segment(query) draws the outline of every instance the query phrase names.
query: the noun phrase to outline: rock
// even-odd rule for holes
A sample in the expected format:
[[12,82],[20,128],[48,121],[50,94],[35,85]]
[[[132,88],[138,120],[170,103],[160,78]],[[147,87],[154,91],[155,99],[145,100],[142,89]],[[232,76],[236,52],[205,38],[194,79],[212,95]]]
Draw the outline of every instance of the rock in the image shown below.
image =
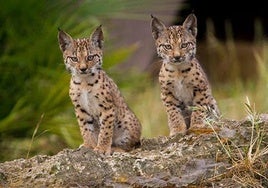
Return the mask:
[[[197,134],[179,135],[171,137],[159,137],[151,139],[142,139],[141,147],[127,153],[120,153],[116,152],[112,155],[107,157],[103,157],[86,148],[70,149],[66,149],[53,156],[38,155],[29,159],[20,159],[0,163],[0,187],[92,187],[169,187],[237,187],[250,186],[253,181],[253,187],[268,187],[268,174],[267,170],[268,164],[268,150],[267,146],[268,140],[267,132],[268,128],[268,123],[264,117],[253,130],[250,121],[233,121],[223,120],[213,125],[213,129],[206,131],[199,130],[194,132]],[[250,144],[254,146],[250,156],[248,152]],[[257,141],[258,145],[252,143],[251,134]],[[243,181],[239,181],[246,177],[248,178]],[[257,136],[261,134],[261,138]],[[249,157],[252,161],[248,161]]]

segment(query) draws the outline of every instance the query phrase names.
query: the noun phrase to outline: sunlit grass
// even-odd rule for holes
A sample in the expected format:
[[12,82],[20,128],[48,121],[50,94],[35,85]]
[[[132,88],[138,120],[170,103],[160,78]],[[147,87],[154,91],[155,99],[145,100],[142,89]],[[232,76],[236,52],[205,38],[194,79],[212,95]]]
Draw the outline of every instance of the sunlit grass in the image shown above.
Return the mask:
[[268,48],[267,46],[268,42],[265,38],[258,37],[258,40],[250,42],[233,40],[232,35],[231,27],[227,27],[228,33],[227,31],[228,36],[226,41],[221,41],[214,36],[212,24],[208,23],[207,39],[199,44],[198,50],[201,63],[204,67],[208,75],[210,81],[211,81],[213,93],[217,101],[223,116],[232,119],[239,119],[244,118],[245,114],[243,104],[247,97],[256,104],[257,109],[264,113],[268,110],[268,103],[266,99],[268,91]]
[[[225,83],[216,83],[213,89],[221,110],[224,116],[228,118],[235,119],[242,119],[245,115],[243,104],[247,97],[255,103],[256,107],[260,112],[264,113],[268,111],[268,103],[267,99],[268,89],[268,60],[267,56],[268,52],[266,45],[263,45],[261,50],[257,50],[253,49],[253,54],[254,52],[255,57],[254,61],[250,62],[238,62],[240,66],[247,66],[247,63],[253,63],[257,70],[252,70],[247,72],[249,75],[250,79],[246,80],[240,77],[236,78],[235,80],[231,80]],[[230,71],[236,71],[231,69],[230,69]],[[245,56],[248,54],[244,54]]]
[[128,105],[135,114],[140,121],[142,125],[142,138],[151,138],[156,136],[165,135],[169,135],[167,121],[167,116],[164,107],[160,98],[160,87],[158,82],[154,82],[152,78],[146,73],[140,73],[136,70],[132,70],[127,72],[114,74],[111,72],[107,71],[117,84]]
[[169,135],[166,112],[160,98],[160,88],[156,85],[152,85],[151,87],[147,88],[136,96],[136,101],[134,104],[132,101],[131,105],[137,116],[140,120],[143,127],[142,130],[142,137],[149,138],[150,138],[162,135]]

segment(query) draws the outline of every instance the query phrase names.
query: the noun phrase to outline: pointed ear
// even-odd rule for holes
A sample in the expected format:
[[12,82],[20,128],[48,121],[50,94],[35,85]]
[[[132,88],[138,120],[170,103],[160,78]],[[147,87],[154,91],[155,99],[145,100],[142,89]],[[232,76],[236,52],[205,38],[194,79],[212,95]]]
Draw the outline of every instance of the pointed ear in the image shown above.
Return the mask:
[[154,40],[158,39],[161,34],[165,29],[166,31],[166,26],[158,19],[152,15],[151,16],[152,20],[151,21],[151,26],[153,38],[156,39]]
[[96,30],[92,33],[91,38],[91,40],[94,44],[95,45],[101,49],[102,49],[104,40],[102,28],[102,25],[100,25],[100,26],[96,28]]
[[197,36],[197,19],[196,17],[193,13],[189,15],[188,16],[185,20],[183,24],[183,27],[186,29],[195,37]]
[[68,48],[72,47],[73,45],[73,41],[72,37],[63,31],[59,29],[58,28],[59,33],[58,31],[58,40],[61,51],[63,52]]

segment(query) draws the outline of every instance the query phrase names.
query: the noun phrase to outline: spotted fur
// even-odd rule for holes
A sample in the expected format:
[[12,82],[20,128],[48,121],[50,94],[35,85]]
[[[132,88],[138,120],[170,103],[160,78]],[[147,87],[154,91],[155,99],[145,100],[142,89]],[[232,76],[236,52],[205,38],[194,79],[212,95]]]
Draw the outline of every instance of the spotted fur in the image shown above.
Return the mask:
[[103,33],[100,25],[92,34],[90,38],[80,39],[74,39],[69,35],[63,31],[59,30],[58,37],[60,48],[63,54],[64,62],[67,70],[71,73],[71,77],[69,94],[74,106],[76,117],[77,117],[83,139],[83,146],[93,149],[102,154],[110,154],[114,150],[122,150],[129,151],[139,143],[141,132],[141,126],[139,121],[135,115],[127,105],[117,86],[111,78],[102,69],[102,61]]
[[182,25],[177,25],[166,27],[162,21],[152,16],[151,29],[152,27],[152,34],[156,45],[157,53],[163,61],[159,76],[159,80],[161,88],[161,98],[165,106],[168,117],[168,123],[170,130],[170,136],[179,133],[185,133],[188,128],[192,129],[205,127],[205,118],[217,116],[219,112],[216,102],[212,95],[210,85],[206,76],[196,57],[197,20],[194,14],[190,14],[183,23]]

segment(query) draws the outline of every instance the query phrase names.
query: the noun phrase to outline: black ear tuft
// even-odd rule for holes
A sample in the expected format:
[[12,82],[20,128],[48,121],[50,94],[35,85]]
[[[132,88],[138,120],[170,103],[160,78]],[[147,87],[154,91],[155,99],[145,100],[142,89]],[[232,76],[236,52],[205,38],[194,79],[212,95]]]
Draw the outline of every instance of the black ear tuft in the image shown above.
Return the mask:
[[183,27],[186,29],[195,37],[197,36],[197,20],[196,16],[192,13],[188,15],[183,24]]
[[163,22],[158,19],[152,15],[151,16],[152,19],[151,24],[152,34],[154,39],[157,40],[164,30],[166,30],[166,27]]
[[104,38],[102,29],[102,25],[98,26],[92,34],[91,37],[92,42],[98,47],[99,47],[101,50],[103,46]]
[[59,30],[58,35],[58,40],[61,51],[63,52],[67,49],[72,47],[73,45],[73,41],[72,37],[63,31],[59,29],[57,30]]

